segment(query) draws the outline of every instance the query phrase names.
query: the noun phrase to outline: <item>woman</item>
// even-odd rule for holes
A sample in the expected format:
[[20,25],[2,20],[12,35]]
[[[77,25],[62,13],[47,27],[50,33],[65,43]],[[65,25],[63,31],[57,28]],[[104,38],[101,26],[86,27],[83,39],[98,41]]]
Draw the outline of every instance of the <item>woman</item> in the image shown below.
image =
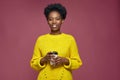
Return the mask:
[[[82,64],[81,59],[80,59],[77,47],[76,42],[73,36],[69,34],[64,34],[66,33],[61,32],[61,26],[64,21],[66,17],[67,12],[66,11],[65,7],[60,4],[50,4],[45,8],[44,13],[51,31],[47,34],[39,36],[37,40],[35,45],[34,50],[33,56],[30,62],[31,67],[36,70],[40,72],[39,73],[37,80],[72,80],[72,72],[70,72],[74,69],[78,69]],[[52,54],[56,53],[56,56]]]

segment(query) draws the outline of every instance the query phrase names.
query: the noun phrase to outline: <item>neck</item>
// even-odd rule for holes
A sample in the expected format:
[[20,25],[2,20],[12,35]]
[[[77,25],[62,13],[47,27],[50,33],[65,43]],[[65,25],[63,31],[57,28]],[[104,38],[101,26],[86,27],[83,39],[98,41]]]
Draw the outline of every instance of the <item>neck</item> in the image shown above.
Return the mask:
[[50,34],[55,35],[61,34],[61,31],[51,31]]

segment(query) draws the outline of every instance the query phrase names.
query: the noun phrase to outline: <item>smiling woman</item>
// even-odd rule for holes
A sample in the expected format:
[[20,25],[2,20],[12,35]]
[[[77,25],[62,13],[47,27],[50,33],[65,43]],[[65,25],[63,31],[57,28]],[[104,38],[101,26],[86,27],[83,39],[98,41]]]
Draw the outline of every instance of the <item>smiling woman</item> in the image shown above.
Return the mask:
[[[30,62],[31,67],[36,70],[40,72],[39,73],[37,80],[72,80],[72,72],[70,72],[74,69],[78,69],[82,64],[82,62],[80,58],[76,42],[73,36],[69,34],[64,34],[66,33],[61,32],[61,26],[64,21],[66,17],[66,11],[65,7],[64,7],[60,4],[50,4],[45,8],[44,13],[46,17],[48,24],[49,25],[51,30],[50,33],[43,35],[39,36],[36,42],[33,54],[33,56]],[[51,63],[52,61],[52,65]]]
[[44,13],[48,22],[49,25],[51,29],[51,34],[57,34],[61,33],[60,29],[61,25],[64,21],[66,17],[67,12],[65,7],[60,4],[50,4],[52,5],[47,5],[49,6],[45,8]]
[[49,14],[48,19],[48,23],[50,27],[51,31],[51,34],[60,34],[62,32],[60,31],[61,25],[64,21],[61,17],[59,12],[55,11],[53,11]]

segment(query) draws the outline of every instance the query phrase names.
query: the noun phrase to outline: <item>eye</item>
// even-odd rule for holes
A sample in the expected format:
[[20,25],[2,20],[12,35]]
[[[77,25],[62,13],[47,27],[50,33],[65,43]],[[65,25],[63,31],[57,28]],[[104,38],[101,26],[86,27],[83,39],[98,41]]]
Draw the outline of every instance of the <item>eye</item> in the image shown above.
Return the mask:
[[52,21],[52,18],[48,18],[48,21]]
[[56,20],[61,20],[61,17],[57,17]]

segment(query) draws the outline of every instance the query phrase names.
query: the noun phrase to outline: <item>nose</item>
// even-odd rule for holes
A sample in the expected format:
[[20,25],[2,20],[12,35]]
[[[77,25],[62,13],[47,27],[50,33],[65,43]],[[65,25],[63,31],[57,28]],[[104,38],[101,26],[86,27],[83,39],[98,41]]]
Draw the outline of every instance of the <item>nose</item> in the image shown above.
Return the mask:
[[56,24],[56,20],[54,18],[52,22],[54,24]]

